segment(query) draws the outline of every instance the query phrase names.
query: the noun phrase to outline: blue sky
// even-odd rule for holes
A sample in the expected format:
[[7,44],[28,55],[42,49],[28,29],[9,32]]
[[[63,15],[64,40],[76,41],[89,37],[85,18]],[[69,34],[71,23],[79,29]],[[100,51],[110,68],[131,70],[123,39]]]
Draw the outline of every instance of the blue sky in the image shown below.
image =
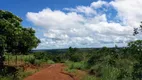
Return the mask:
[[105,46],[112,47],[115,45],[122,46],[126,46],[127,42],[138,39],[142,39],[141,38],[140,36],[132,36],[133,28],[139,26],[139,22],[140,22],[142,18],[141,9],[142,1],[140,0],[131,1],[129,0],[76,0],[20,0],[22,1],[16,0],[1,0],[0,5],[0,9],[7,10],[17,15],[23,19],[22,25],[25,27],[31,27],[35,29],[37,33],[36,34],[37,37],[41,39],[41,44],[36,48],[39,49],[68,48],[69,46],[76,47],[100,47]]
[[89,4],[93,2],[94,1],[98,1],[96,0],[85,0],[81,1],[77,0],[20,0],[22,1],[16,0],[1,0],[0,7],[2,9],[10,11],[23,18],[23,19],[27,18],[25,16],[28,11],[35,12],[37,12],[43,9],[48,7],[52,9],[61,9],[67,7],[74,7],[79,5],[83,5],[86,6],[91,5]]
[[[43,9],[48,7],[54,10],[54,9],[56,10],[60,9],[59,10],[64,8],[67,7],[75,7],[79,5],[83,5],[86,6],[91,5],[89,4],[95,1],[98,1],[96,0],[85,0],[81,1],[77,0],[20,0],[22,1],[16,0],[1,0],[0,7],[1,9],[10,11],[11,12],[15,14],[16,15],[17,15],[23,19],[23,25],[26,26],[31,26],[31,25],[28,21],[27,23],[26,13],[30,11],[31,12],[37,12]],[[105,0],[109,2],[110,1],[112,0]]]

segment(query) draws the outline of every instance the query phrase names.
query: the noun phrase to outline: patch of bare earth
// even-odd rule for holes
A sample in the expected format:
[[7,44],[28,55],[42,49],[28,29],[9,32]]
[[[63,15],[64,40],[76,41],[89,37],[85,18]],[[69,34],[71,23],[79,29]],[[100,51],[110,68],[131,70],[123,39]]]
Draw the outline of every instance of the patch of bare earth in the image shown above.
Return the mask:
[[75,76],[64,71],[65,66],[63,65],[65,64],[57,63],[59,64],[55,64],[48,66],[50,67],[45,68],[38,72],[24,79],[25,80],[77,80],[79,79],[75,77]]

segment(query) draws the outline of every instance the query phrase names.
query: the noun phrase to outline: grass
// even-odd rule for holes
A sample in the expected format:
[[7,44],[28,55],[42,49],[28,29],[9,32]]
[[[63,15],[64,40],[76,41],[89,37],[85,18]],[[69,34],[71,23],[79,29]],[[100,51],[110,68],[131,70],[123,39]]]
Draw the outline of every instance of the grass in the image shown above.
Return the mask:
[[[32,54],[28,55],[15,55],[10,54],[6,54],[4,55],[5,57],[5,64],[10,65],[21,65],[25,63],[27,63],[31,60],[35,58],[34,57]],[[16,60],[16,56],[17,56],[17,62]]]
[[14,75],[1,76],[0,75],[0,80],[22,80],[28,76],[36,72],[25,71],[27,72],[18,71],[16,77],[12,76]]
[[[0,75],[0,80],[22,80],[26,77],[38,71],[38,69],[34,68],[30,68],[30,66],[25,68],[28,68],[24,70],[22,69],[25,69],[21,66],[32,65],[32,63],[38,65],[42,64],[41,63],[41,61],[39,60],[35,60],[35,58],[33,54],[25,55],[18,55],[7,54],[3,55],[5,56],[5,62],[4,62],[6,66],[8,66],[15,67],[17,71],[13,74],[9,74],[10,73],[12,72],[8,72],[8,73],[8,75]],[[6,70],[2,73],[5,74],[7,74],[7,72],[4,72],[7,71],[7,69],[4,69]],[[16,58],[17,56],[17,60]],[[51,64],[51,61],[50,62]]]
[[11,76],[0,76],[0,80],[13,80]]
[[10,59],[11,60],[16,60],[16,56],[17,56],[17,60],[21,61],[19,60],[25,60],[34,58],[35,57],[31,54],[27,55],[16,55],[8,54],[3,55],[5,56],[5,59],[6,61]]
[[68,67],[70,69],[77,69],[84,70],[88,67],[87,66],[86,62],[80,61],[82,62],[78,62],[66,61],[65,63]]
[[10,67],[5,67],[4,69],[0,74],[0,80],[22,80],[28,76],[29,76],[37,72],[39,69],[37,68],[26,67],[26,69],[25,69],[22,67],[18,67],[8,66]]
[[26,77],[36,72],[38,70],[35,69],[31,70],[33,69],[29,70],[23,70],[23,68],[21,67],[17,67],[7,66],[9,67],[5,67],[1,73],[0,76],[0,80],[22,80]]
[[18,79],[22,80],[27,77],[37,72],[38,70],[39,69],[34,69],[23,71],[20,69],[19,68],[18,75]]
[[76,69],[65,68],[65,72],[66,71],[70,73],[76,73]]
[[87,75],[81,80],[101,80],[96,77],[92,75]]
[[53,64],[56,63],[52,60],[48,60],[47,63],[49,64]]

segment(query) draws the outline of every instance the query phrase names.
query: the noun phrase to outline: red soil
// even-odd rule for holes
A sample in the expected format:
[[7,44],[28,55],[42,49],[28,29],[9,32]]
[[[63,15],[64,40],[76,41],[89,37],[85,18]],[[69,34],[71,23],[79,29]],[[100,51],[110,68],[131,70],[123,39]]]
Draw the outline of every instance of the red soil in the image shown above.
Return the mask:
[[62,64],[54,64],[42,70],[41,71],[36,73],[31,76],[30,76],[23,80],[77,80],[79,79],[74,79],[76,78],[72,75],[65,72],[64,71],[65,66]]

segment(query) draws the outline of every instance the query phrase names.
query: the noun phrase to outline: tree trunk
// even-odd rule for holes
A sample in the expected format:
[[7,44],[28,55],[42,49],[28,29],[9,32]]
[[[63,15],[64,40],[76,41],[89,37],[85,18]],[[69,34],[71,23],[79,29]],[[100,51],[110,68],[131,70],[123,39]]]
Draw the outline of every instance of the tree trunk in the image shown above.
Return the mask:
[[16,61],[15,62],[17,68],[17,53],[16,55]]
[[9,53],[8,55],[8,66],[9,64]]
[[3,57],[4,53],[4,48],[0,47],[0,72],[4,67],[4,55]]

